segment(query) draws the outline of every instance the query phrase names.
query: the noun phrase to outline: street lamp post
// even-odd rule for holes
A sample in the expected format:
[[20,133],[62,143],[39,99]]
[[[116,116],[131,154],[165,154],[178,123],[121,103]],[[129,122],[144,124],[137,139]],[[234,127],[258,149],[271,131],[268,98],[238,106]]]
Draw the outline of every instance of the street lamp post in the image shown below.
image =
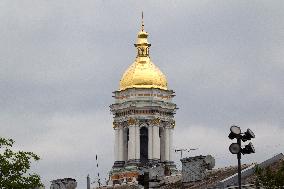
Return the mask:
[[[237,154],[238,164],[238,181],[239,189],[241,189],[241,151]],[[240,147],[241,145],[241,139],[239,138],[238,137],[237,142],[239,145]]]
[[234,140],[232,139],[237,139],[237,143],[232,143],[229,148],[229,151],[233,154],[237,154],[238,164],[238,181],[239,189],[241,189],[241,154],[248,154],[255,153],[255,150],[251,142],[243,148],[241,147],[241,143],[242,141],[245,142],[252,139],[253,138],[255,138],[255,136],[253,132],[249,129],[247,129],[247,131],[243,133],[241,131],[240,127],[233,125],[230,129],[229,139]]

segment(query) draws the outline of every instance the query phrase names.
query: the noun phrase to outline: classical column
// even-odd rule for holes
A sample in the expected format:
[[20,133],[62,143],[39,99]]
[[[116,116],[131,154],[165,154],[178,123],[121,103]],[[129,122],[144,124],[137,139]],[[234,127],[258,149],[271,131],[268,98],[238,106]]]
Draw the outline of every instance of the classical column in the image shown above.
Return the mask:
[[118,153],[119,155],[119,161],[123,161],[124,159],[124,154],[123,156],[124,152],[124,142],[123,138],[124,132],[123,128],[120,128],[119,131],[119,140],[118,145],[119,143],[119,149],[118,147],[119,151]]
[[153,140],[153,159],[160,159],[160,142],[159,131],[159,127],[157,126],[153,126],[153,136],[152,134]]
[[128,149],[128,160],[132,160],[135,159],[135,127],[133,126],[129,126],[129,134]]
[[173,153],[173,129],[171,129],[173,128],[169,129],[169,136],[170,140],[169,145],[170,143],[169,148],[169,160],[172,161],[173,159],[172,155]]
[[119,138],[118,140],[119,136],[119,129],[117,128],[113,129],[115,130],[115,136],[114,149],[115,161],[118,161],[119,159],[118,152],[119,142]]
[[154,127],[150,126],[148,128],[148,159],[153,159],[153,155],[152,151],[153,153],[153,147],[152,149],[153,145],[153,128]]
[[135,159],[138,159],[136,160],[140,159],[140,128],[139,126],[135,126]]
[[165,160],[165,136],[164,132],[165,134],[165,130],[163,127],[161,130],[160,145],[160,150],[161,148],[160,152],[161,160],[163,163]]
[[169,132],[169,128],[165,128],[165,133],[164,131],[165,136],[164,134],[165,140],[165,161],[169,161],[170,159],[170,139]]

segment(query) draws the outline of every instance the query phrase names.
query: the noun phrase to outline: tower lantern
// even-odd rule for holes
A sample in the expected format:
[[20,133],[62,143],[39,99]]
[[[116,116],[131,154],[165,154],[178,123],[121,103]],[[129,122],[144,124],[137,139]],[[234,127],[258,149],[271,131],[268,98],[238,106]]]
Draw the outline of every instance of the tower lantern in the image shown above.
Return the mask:
[[120,81],[120,85],[119,90],[113,92],[115,101],[110,107],[112,113],[114,117],[113,126],[115,134],[115,142],[114,146],[115,154],[115,161],[110,174],[112,181],[120,181],[124,179],[129,179],[138,178],[139,173],[139,169],[150,166],[155,164],[159,164],[166,167],[172,173],[177,171],[171,156],[173,152],[173,131],[175,124],[174,115],[177,109],[176,103],[171,102],[174,96],[174,91],[168,89],[167,80],[165,76],[160,70],[150,59],[149,53],[149,49],[151,45],[148,41],[148,34],[144,29],[143,15],[142,18],[142,25],[137,37],[137,41],[134,45],[137,49],[137,55],[133,63],[124,73]]

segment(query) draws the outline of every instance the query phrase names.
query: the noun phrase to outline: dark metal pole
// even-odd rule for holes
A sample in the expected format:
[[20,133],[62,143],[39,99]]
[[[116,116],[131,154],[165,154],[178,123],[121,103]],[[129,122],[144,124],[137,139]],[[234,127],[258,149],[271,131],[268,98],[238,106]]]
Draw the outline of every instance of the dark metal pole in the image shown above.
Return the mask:
[[149,176],[149,172],[144,172],[144,189],[149,189],[149,184],[150,180]]
[[[238,161],[238,181],[239,189],[241,189],[241,153],[240,151],[237,155]],[[237,140],[237,142],[241,147],[241,140],[239,137]]]
[[87,189],[90,189],[90,178],[88,174],[87,179]]

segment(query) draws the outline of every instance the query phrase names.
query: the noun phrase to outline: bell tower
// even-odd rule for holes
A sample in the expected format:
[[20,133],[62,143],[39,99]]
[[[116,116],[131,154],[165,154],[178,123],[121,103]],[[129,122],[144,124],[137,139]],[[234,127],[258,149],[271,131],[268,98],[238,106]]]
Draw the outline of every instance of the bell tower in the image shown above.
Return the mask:
[[176,104],[171,101],[175,95],[173,90],[168,89],[167,80],[164,74],[153,63],[150,59],[149,53],[151,44],[148,41],[148,34],[144,29],[143,12],[142,19],[141,30],[138,32],[137,41],[134,45],[137,50],[137,55],[133,63],[124,73],[120,82],[119,90],[113,92],[115,103],[109,106],[114,117],[113,126],[115,134],[115,142],[114,146],[115,156],[115,161],[112,169],[110,173],[112,180],[118,180],[126,178],[130,179],[134,177],[138,178],[140,168],[150,166],[154,164],[159,164],[167,167],[173,172],[176,170],[171,155],[173,151],[173,130],[175,126],[174,114],[176,113],[177,108]]

